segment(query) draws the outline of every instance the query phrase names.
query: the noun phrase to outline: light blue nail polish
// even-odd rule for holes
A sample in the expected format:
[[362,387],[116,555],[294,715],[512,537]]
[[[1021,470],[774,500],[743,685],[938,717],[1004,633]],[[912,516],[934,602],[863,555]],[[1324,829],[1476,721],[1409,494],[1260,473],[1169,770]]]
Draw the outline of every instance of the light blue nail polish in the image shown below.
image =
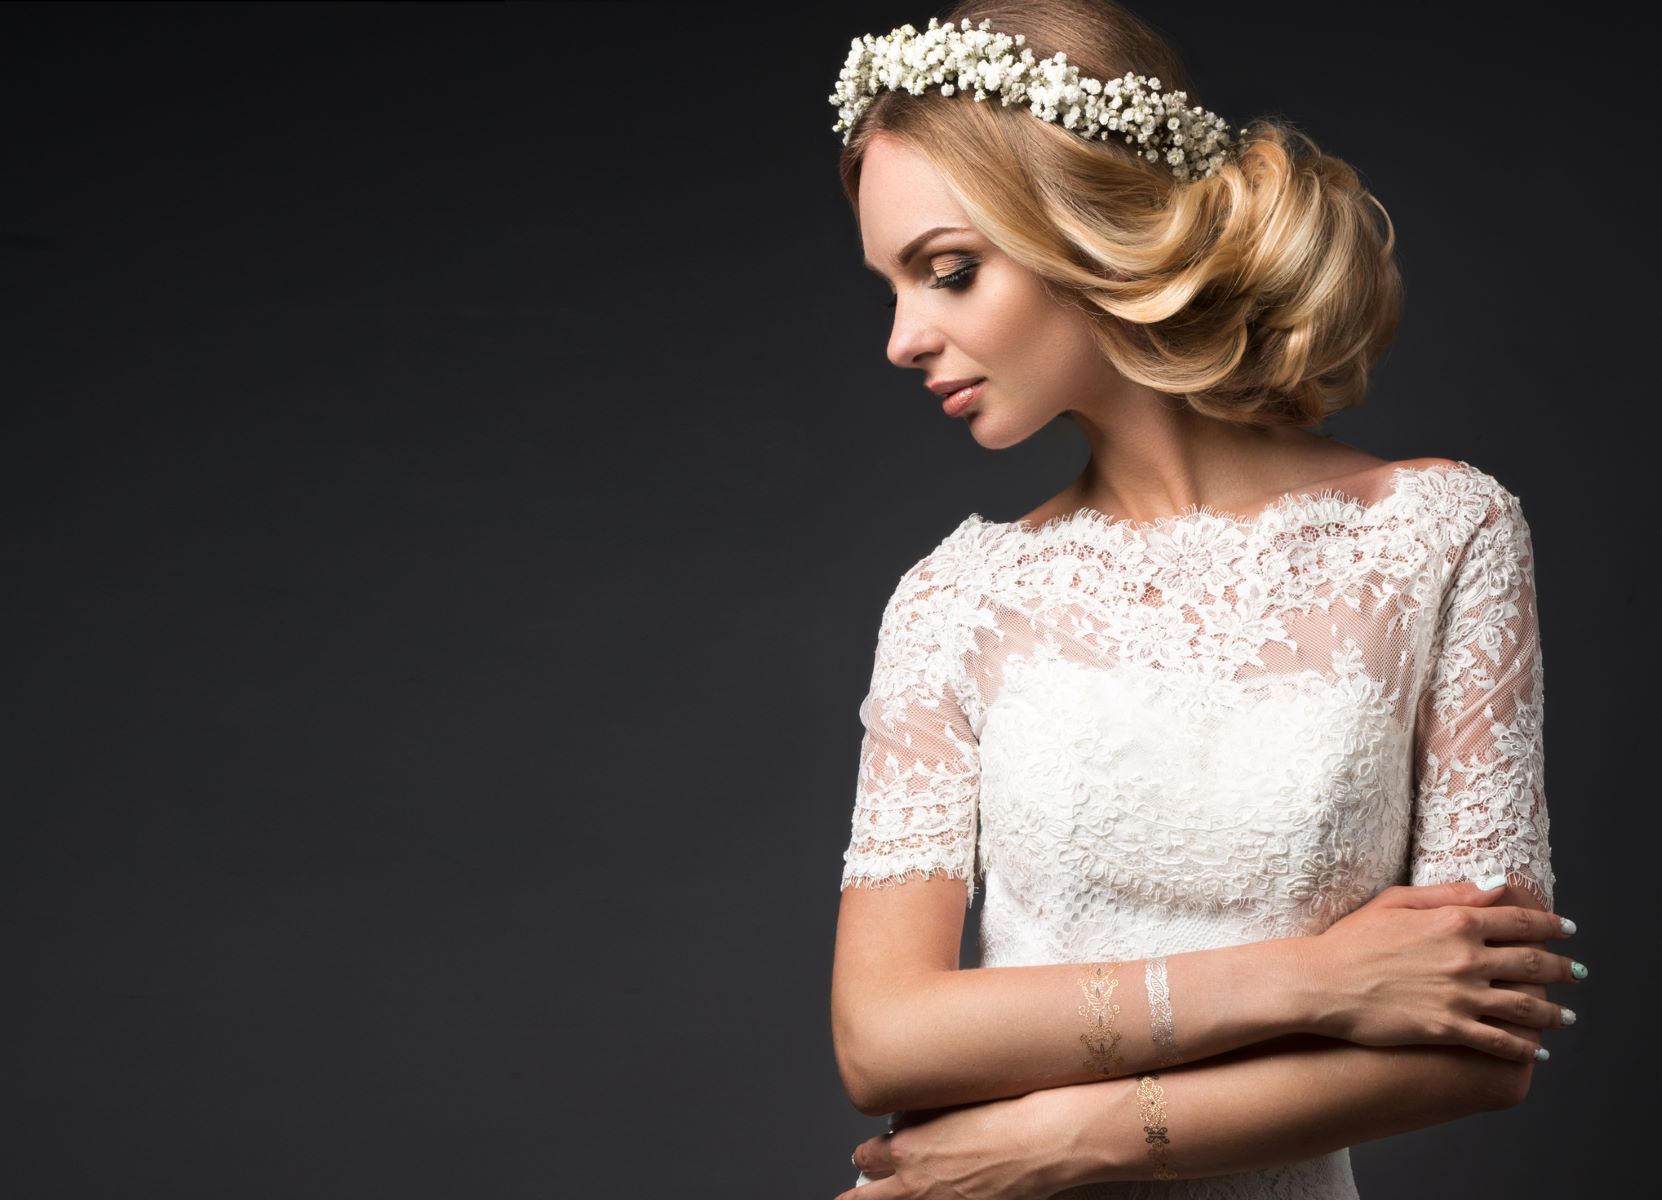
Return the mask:
[[1571,968],[1572,977],[1578,980],[1584,980],[1588,974],[1588,968],[1584,965],[1576,961],[1572,961]]
[[1577,1019],[1576,1013],[1571,1009],[1561,1005],[1561,1023],[1566,1026],[1573,1025]]
[[1537,1047],[1534,1052],[1534,1056],[1537,1061],[1547,1061],[1550,1057],[1550,1052],[1544,1047]]
[[1577,927],[1574,921],[1566,917],[1561,917],[1560,920],[1562,931],[1567,935],[1572,935],[1577,931]]
[[1481,890],[1488,890],[1505,883],[1507,878],[1504,872],[1473,878],[1472,882]]

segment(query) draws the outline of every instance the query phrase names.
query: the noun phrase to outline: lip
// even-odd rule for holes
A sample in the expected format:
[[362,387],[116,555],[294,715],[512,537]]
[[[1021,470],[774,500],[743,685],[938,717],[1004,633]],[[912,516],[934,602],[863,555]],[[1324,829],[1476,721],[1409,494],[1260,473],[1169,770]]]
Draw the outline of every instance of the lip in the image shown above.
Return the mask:
[[961,379],[931,382],[926,385],[929,390],[938,396],[944,398],[967,386],[981,381],[983,377],[968,377]]
[[980,397],[986,380],[982,379],[948,394],[944,398],[942,407],[947,416],[954,418],[960,416],[973,406]]

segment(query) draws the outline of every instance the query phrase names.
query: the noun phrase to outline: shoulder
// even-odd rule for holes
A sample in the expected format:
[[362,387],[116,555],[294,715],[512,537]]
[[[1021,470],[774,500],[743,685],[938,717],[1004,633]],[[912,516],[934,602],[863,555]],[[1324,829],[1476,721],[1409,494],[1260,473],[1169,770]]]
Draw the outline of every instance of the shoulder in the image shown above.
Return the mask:
[[1531,534],[1520,496],[1491,473],[1467,461],[1436,458],[1406,460],[1397,466],[1407,469],[1400,475],[1399,490],[1407,494],[1417,515],[1424,520],[1445,552],[1443,560],[1451,574],[1485,570],[1484,564],[1506,564],[1506,570],[1517,570],[1532,559]]
[[956,617],[958,590],[949,559],[940,556],[939,547],[920,558],[902,574],[892,590],[882,612],[867,701],[873,714],[889,726],[915,702],[934,707],[939,697],[958,692],[959,673],[955,665],[963,624]]
[[905,629],[936,623],[943,612],[955,602],[965,572],[961,557],[955,550],[955,543],[969,522],[965,521],[904,570],[893,587],[884,606],[883,631],[886,639],[897,636]]
[[987,549],[985,541],[986,525],[971,518],[962,522],[929,551],[906,569],[892,590],[883,610],[879,639],[888,654],[918,658],[943,654],[953,660],[971,648],[975,630],[988,622],[980,600],[986,593]]
[[1408,492],[1439,525],[1464,535],[1458,540],[1464,540],[1480,530],[1521,516],[1521,500],[1499,478],[1466,460],[1426,457],[1390,463],[1388,472],[1400,490]]

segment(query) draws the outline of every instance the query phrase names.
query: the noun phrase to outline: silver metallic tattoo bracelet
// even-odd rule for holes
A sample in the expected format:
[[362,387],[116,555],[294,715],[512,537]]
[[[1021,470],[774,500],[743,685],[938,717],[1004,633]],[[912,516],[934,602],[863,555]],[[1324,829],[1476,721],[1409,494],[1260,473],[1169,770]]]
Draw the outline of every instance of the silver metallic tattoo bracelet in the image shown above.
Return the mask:
[[1145,987],[1149,1006],[1151,1037],[1158,1054],[1159,1066],[1177,1065],[1181,1060],[1174,1033],[1165,956],[1145,959]]

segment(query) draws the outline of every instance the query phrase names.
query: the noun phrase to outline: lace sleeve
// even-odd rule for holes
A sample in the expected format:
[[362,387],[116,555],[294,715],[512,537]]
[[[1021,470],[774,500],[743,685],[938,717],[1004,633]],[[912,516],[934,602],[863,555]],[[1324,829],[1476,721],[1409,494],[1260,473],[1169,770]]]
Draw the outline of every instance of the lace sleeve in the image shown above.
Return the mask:
[[928,557],[906,573],[887,604],[880,627],[870,688],[859,709],[865,731],[860,754],[850,841],[844,855],[842,886],[882,887],[929,878],[956,878],[966,881],[966,904],[973,902],[980,768],[978,743],[959,701],[960,678],[953,614],[954,588],[935,573]]
[[1416,713],[1415,745],[1417,784],[1408,882],[1419,886],[1503,871],[1551,910],[1554,884],[1548,837],[1549,824],[1544,792],[1543,675],[1531,534],[1517,498],[1501,488],[1467,545],[1444,598],[1431,651],[1431,670]]

